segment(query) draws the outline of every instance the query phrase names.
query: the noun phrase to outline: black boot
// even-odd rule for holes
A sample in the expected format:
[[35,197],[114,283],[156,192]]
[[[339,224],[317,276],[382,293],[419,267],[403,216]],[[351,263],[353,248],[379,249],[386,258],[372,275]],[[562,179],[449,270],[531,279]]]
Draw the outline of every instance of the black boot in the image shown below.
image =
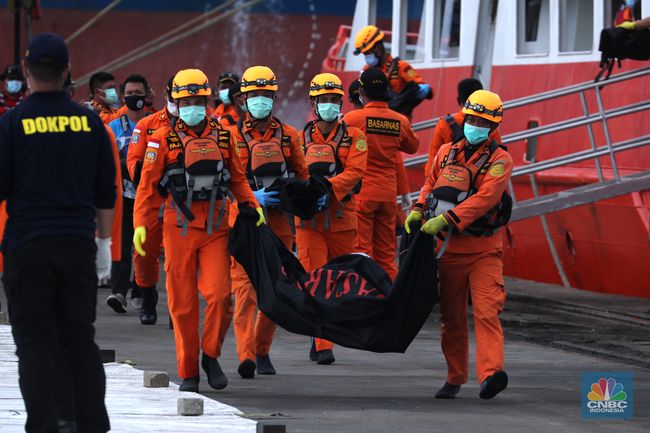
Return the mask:
[[317,354],[315,342],[315,340],[312,336],[312,342],[311,347],[309,353],[309,359],[312,361],[317,361],[318,356]]
[[158,294],[156,289],[154,285],[154,287],[140,288],[143,298],[142,309],[140,313],[140,318],[141,324],[146,325],[154,325],[157,320],[157,313],[156,309],[158,298]]
[[202,358],[202,366],[208,378],[208,382],[211,387],[218,390],[225,388],[228,384],[228,380],[221,368],[216,358],[212,358],[203,353]]
[[179,388],[179,391],[188,392],[198,392],[199,388],[199,386],[200,376],[196,376],[184,379],[183,380]]
[[316,359],[317,364],[322,365],[329,365],[335,362],[335,358],[332,350],[326,349],[327,350],[318,351],[317,354],[317,361]]
[[436,394],[434,398],[443,399],[453,399],[459,391],[461,389],[461,385],[456,385],[445,382],[445,383]]
[[245,379],[251,379],[254,377],[256,368],[256,363],[250,359],[246,359],[241,362],[238,368],[238,372],[241,377]]
[[483,399],[491,399],[506,388],[508,384],[508,377],[505,371],[499,370],[492,375],[487,378],[480,386],[480,390],[479,397]]
[[267,353],[267,355],[257,355],[257,373],[260,375],[275,375],[276,371],[271,362],[270,357]]

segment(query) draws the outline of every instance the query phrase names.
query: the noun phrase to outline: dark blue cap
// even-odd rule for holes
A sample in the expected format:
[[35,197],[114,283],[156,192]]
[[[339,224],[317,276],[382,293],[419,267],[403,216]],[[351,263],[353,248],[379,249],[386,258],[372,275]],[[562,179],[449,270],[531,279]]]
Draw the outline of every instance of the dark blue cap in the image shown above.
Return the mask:
[[30,41],[26,55],[26,60],[28,64],[59,65],[67,65],[69,61],[68,49],[64,40],[58,35],[50,33],[44,33],[36,36]]

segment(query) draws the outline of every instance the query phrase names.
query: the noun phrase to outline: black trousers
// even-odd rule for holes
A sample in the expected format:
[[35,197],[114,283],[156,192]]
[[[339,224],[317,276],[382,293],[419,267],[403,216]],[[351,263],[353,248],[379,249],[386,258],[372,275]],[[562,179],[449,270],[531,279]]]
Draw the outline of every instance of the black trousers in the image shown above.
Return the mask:
[[134,230],[133,223],[134,199],[123,197],[122,227],[121,234],[121,260],[117,262],[112,263],[111,273],[112,293],[116,294],[119,293],[126,297],[129,289],[132,287],[131,298],[138,298],[142,297],[139,290],[135,285],[131,278],[133,254],[133,240]]
[[5,252],[3,282],[8,301],[9,316],[18,357],[19,383],[27,411],[26,432],[58,432],[57,421],[62,419],[76,423],[79,432],[106,432],[111,428],[104,403],[105,391],[105,376],[98,348],[94,341],[94,326],[97,294],[96,247],[93,239],[69,237],[46,237],[33,240],[15,250]]

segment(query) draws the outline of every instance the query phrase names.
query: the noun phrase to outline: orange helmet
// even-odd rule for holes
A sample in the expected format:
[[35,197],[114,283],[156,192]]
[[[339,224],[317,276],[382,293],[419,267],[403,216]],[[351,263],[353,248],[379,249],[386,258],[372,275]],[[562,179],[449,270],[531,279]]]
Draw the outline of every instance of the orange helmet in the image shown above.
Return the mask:
[[343,96],[344,92],[340,78],[334,74],[328,73],[317,74],[312,80],[309,91],[309,97],[315,97],[326,94],[338,94]]
[[246,69],[242,77],[241,84],[241,89],[242,93],[258,90],[263,90],[278,91],[278,83],[274,72],[269,68],[265,66],[253,66]]
[[385,33],[373,25],[368,25],[360,30],[357,34],[355,38],[355,46],[354,55],[356,55],[370,51],[375,44],[384,39]]
[[174,99],[196,96],[211,96],[212,94],[207,76],[200,69],[186,69],[178,72],[173,79],[171,95]]
[[462,109],[462,113],[474,115],[488,120],[495,123],[499,123],[502,121],[503,111],[503,105],[499,96],[495,93],[485,90],[477,90],[471,94],[465,103]]

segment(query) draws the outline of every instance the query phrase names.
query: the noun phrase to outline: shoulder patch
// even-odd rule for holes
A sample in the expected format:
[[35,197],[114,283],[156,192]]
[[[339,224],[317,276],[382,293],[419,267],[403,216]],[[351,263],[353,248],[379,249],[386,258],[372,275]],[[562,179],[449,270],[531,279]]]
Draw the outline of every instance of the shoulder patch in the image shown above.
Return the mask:
[[497,161],[491,165],[491,167],[489,171],[489,174],[494,177],[498,177],[502,176],[505,172],[505,168],[503,164],[503,162]]
[[140,140],[140,130],[136,129],[135,129],[131,138],[130,144],[137,144]]
[[148,163],[152,163],[156,161],[157,157],[157,150],[153,148],[149,147],[146,152],[145,155],[145,161]]
[[355,143],[355,146],[356,150],[362,152],[367,150],[367,143],[365,139],[363,138],[358,138]]

